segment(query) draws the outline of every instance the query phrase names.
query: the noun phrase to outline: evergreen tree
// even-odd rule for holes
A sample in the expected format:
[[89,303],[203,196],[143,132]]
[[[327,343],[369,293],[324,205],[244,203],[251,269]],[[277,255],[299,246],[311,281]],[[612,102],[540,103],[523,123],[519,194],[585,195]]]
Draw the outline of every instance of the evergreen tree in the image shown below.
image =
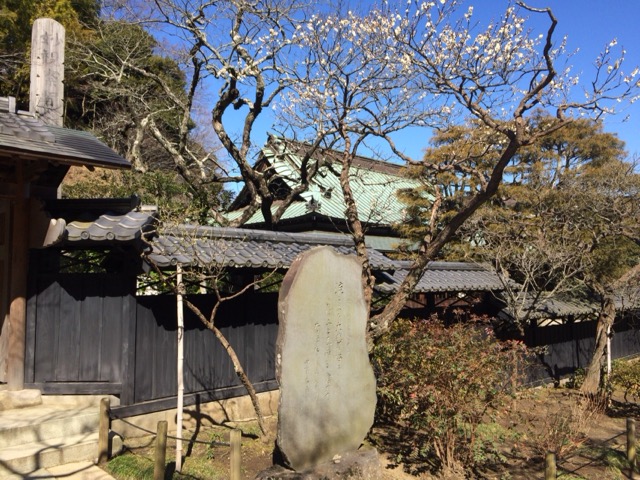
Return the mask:
[[[504,280],[503,296],[518,327],[522,330],[531,319],[532,313],[550,297],[568,295],[573,299],[580,298],[601,304],[598,326],[599,335],[585,389],[594,394],[598,386],[600,361],[606,340],[606,332],[614,320],[614,297],[634,278],[627,275],[640,264],[640,174],[636,173],[634,164],[625,161],[624,144],[613,134],[603,132],[601,123],[589,120],[577,120],[537,142],[522,149],[505,170],[505,178],[495,197],[478,210],[443,252],[449,259],[470,259],[491,263]],[[436,162],[446,167],[425,180],[437,186],[441,194],[439,202],[428,204],[418,192],[403,192],[402,196],[414,214],[413,223],[398,227],[408,236],[419,238],[427,229],[440,227],[429,222],[441,222],[460,208],[483,180],[476,173],[483,170],[485,161],[491,163],[492,151],[487,145],[493,144],[481,127],[470,125],[437,134],[424,162]],[[538,113],[529,125],[531,129],[552,127],[555,120]],[[474,158],[474,177],[459,166],[457,158]],[[427,170],[415,169],[410,174],[420,177]]]

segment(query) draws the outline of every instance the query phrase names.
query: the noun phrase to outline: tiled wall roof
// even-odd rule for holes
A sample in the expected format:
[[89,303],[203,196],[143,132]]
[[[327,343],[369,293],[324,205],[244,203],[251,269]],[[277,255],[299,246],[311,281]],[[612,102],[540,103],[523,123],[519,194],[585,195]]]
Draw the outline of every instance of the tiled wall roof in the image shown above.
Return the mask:
[[[473,291],[498,291],[503,289],[503,285],[495,272],[489,268],[478,264],[458,262],[430,262],[426,270],[417,285],[415,291],[420,292]],[[406,276],[410,262],[397,262],[398,269],[394,272],[380,274],[382,281],[376,286],[381,292],[394,292]]]
[[[341,253],[346,254],[354,253],[353,243],[347,235],[343,238],[319,233],[291,233],[244,229],[211,227],[187,227],[183,226],[170,231],[166,231],[152,241],[152,253],[147,257],[162,268],[179,263],[185,265],[201,264],[229,267],[270,268],[288,268],[299,254],[316,246],[325,245],[331,246]],[[395,269],[394,262],[375,250],[369,249],[371,265],[376,269]]]

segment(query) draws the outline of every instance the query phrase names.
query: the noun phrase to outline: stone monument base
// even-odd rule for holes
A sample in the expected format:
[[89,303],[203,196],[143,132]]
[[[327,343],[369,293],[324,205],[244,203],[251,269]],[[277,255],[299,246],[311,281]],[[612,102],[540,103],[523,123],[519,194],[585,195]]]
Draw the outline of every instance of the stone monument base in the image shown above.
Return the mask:
[[320,464],[311,469],[300,472],[294,471],[279,465],[275,465],[259,473],[255,478],[257,480],[313,480],[336,479],[365,480],[377,480],[383,478],[382,467],[380,463],[378,453],[376,448],[368,447],[338,456],[332,461]]

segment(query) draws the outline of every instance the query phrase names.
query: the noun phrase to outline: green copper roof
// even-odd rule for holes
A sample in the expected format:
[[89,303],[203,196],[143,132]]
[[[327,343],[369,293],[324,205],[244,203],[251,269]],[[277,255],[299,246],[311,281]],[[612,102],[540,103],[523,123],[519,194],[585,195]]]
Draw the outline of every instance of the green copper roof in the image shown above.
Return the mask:
[[[401,189],[421,187],[421,182],[403,176],[403,168],[398,165],[357,156],[350,171],[351,185],[357,206],[360,219],[368,224],[389,226],[404,220],[405,205],[397,199],[396,192]],[[285,220],[301,217],[312,212],[333,219],[344,219],[346,207],[339,179],[341,164],[336,160],[332,160],[325,154],[324,162],[311,182],[308,190],[300,195],[301,200],[293,203],[280,219]],[[263,149],[263,160],[291,189],[300,183],[301,155],[285,149],[284,143],[272,138],[271,142]],[[246,224],[252,224],[264,222],[262,214],[258,210]],[[237,210],[229,214],[230,219],[238,218],[242,210]],[[340,153],[332,152],[334,157]],[[274,205],[273,211],[278,207]]]

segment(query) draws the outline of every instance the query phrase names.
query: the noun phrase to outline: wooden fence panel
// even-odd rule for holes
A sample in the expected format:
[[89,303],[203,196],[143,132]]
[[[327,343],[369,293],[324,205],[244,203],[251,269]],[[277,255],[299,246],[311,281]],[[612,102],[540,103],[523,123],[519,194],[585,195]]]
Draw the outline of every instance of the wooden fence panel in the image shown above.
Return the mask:
[[[81,302],[84,298],[81,294],[78,302],[74,298],[78,290],[82,291],[83,285],[65,277],[61,277],[57,284],[55,302],[60,313],[57,336],[56,355],[57,361],[55,365],[54,381],[61,382],[75,382],[79,381],[80,357],[80,352]],[[46,315],[44,318],[39,316],[38,320],[46,321]]]
[[[553,380],[557,381],[570,375],[578,368],[586,368],[590,360],[595,344],[596,321],[591,321],[533,328],[527,329],[526,342],[529,347],[541,347],[542,353],[538,354],[529,369],[527,377],[527,381],[531,383]],[[614,334],[611,341],[612,358],[615,359],[640,354],[640,330],[630,322],[624,319],[615,323]]]
[[[176,310],[176,298],[170,295],[138,297],[135,367],[135,387],[134,402],[138,403],[175,396],[177,390],[176,375],[177,343]],[[277,294],[248,294],[236,300],[227,302],[221,307],[216,319],[216,324],[236,351],[250,379],[255,383],[275,379],[275,341],[277,334]],[[241,385],[228,356],[212,332],[206,329],[195,315],[185,307],[185,394],[228,388]],[[188,297],[206,316],[210,313],[214,300],[212,296],[202,295],[193,295]]]
[[34,292],[35,302],[29,302],[35,304],[36,314],[28,316],[36,322],[32,329],[34,333],[33,343],[35,347],[33,364],[34,382],[45,382],[55,380],[54,367],[57,362],[58,338],[60,322],[60,311],[57,307],[59,296],[59,284],[50,279],[39,279],[37,292]]
[[614,334],[611,341],[612,343],[612,356],[614,359],[637,355],[640,351],[640,329],[638,328],[637,319],[631,316],[627,316],[620,321],[614,324]]
[[[124,334],[131,319],[131,304],[134,300],[134,277],[93,273],[88,274],[38,275],[28,307],[36,310],[28,314],[31,346],[26,351],[32,356],[27,363],[32,370],[27,376],[35,385],[46,393],[118,393],[121,387],[123,368],[123,353],[128,341]],[[65,387],[55,387],[57,383]]]

